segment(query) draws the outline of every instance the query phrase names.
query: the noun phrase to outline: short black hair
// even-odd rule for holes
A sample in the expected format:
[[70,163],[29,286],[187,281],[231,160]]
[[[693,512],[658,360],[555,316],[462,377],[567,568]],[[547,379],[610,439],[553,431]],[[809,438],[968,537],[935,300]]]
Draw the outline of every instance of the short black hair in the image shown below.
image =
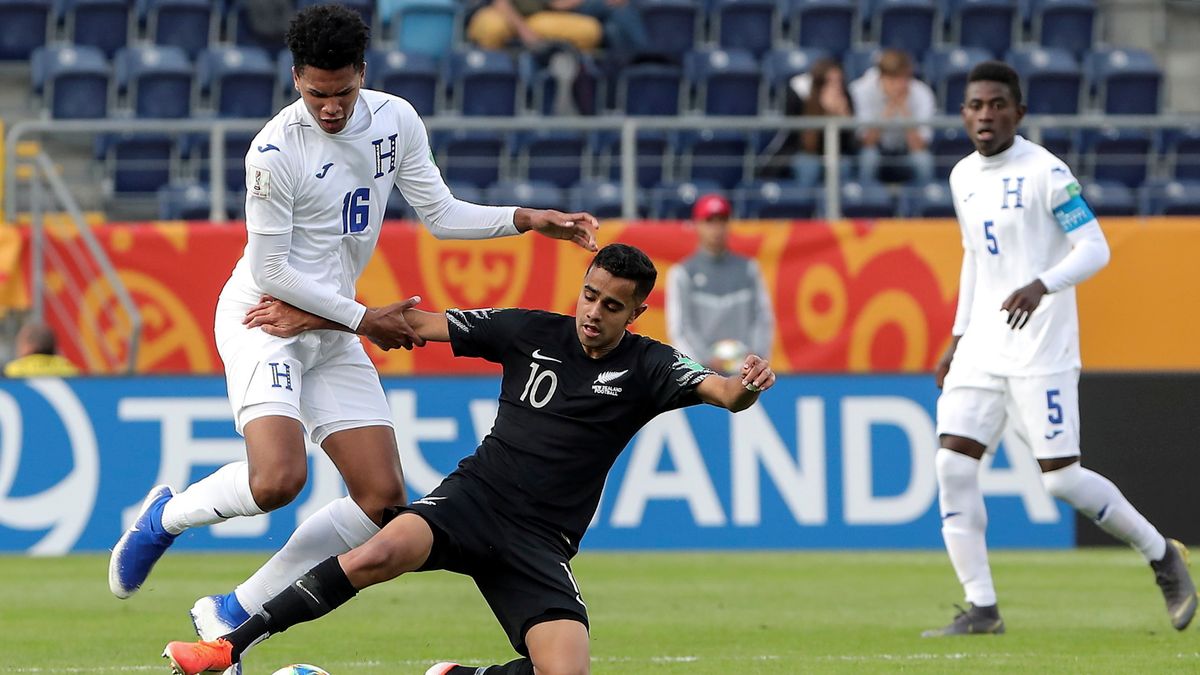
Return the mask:
[[657,271],[649,257],[638,248],[626,244],[615,243],[604,246],[596,255],[589,266],[589,270],[594,267],[604,269],[615,277],[635,281],[635,300],[640,303],[648,296],[654,287],[657,276]]
[[985,81],[996,82],[1007,86],[1013,98],[1014,103],[1018,105],[1022,104],[1022,95],[1019,74],[1007,63],[992,60],[979,63],[969,72],[968,83],[979,81]]
[[350,65],[361,72],[370,38],[369,30],[358,12],[339,4],[310,5],[300,11],[292,20],[287,31],[286,42],[293,58],[293,65],[298,72],[309,65],[325,70],[338,70]]

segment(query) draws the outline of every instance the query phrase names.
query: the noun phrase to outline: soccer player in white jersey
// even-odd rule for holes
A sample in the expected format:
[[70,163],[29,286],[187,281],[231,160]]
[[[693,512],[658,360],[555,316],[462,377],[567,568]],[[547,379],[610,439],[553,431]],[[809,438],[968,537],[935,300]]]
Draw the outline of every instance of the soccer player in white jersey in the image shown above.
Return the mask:
[[589,214],[475,205],[457,200],[451,194],[432,159],[424,125],[408,101],[385,93],[362,89],[369,32],[358,14],[340,5],[316,5],[297,13],[286,38],[294,60],[293,79],[301,99],[283,109],[255,138],[246,156],[248,244],[219,298],[215,322],[216,343],[224,363],[236,427],[246,438],[247,460],[224,466],[176,495],[169,486],[154,487],[135,522],[113,549],[109,570],[110,590],[121,599],[134,595],[174,538],[188,528],[264,513],[291,503],[307,482],[306,435],[326,452],[345,480],[350,495],[329,504],[303,522],[282,549],[235,592],[201,599],[191,611],[200,637],[214,637],[237,625],[316,563],[361,544],[378,531],[384,508],[407,503],[390,411],[376,371],[356,334],[327,330],[281,339],[243,325],[246,312],[266,294],[346,327],[387,349],[423,345],[402,314],[420,299],[370,309],[355,301],[355,284],[376,246],[387,200],[395,184],[435,237],[477,239],[514,235],[530,230],[595,251],[596,219]]
[[1015,134],[1025,112],[1017,73],[1005,63],[989,62],[978,65],[970,74],[961,116],[976,151],[956,164],[949,179],[964,245],[959,301],[950,346],[937,366],[936,379],[942,390],[936,413],[940,445],[936,458],[943,539],[969,605],[947,626],[923,633],[927,636],[1003,633],[1004,623],[1000,616],[985,544],[986,513],[978,479],[981,458],[1008,423],[1036,455],[1047,492],[1065,501],[1111,535],[1137,549],[1149,563],[1162,590],[1173,627],[1184,630],[1196,612],[1197,596],[1187,568],[1186,549],[1177,541],[1164,538],[1106,478],[1080,465],[1077,383],[1081,366],[1074,286],[1100,270],[1109,260],[1109,247],[1068,166],[1044,148]]

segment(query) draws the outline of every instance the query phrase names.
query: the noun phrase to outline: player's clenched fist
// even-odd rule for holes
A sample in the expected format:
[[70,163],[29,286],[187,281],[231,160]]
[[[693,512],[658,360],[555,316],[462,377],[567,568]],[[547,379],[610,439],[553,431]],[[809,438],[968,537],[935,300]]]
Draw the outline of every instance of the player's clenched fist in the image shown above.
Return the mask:
[[750,354],[746,357],[741,370],[741,380],[744,387],[753,392],[763,391],[771,387],[776,382],[776,377],[770,366],[768,361],[754,354]]

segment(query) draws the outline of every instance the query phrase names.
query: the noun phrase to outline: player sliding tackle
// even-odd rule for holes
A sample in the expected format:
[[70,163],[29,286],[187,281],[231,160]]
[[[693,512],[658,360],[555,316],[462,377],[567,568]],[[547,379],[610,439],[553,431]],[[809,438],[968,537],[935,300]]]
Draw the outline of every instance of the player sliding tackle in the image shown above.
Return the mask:
[[[407,308],[405,318],[423,340],[449,342],[456,356],[475,356],[503,365],[498,416],[488,437],[434,491],[409,505],[389,509],[384,528],[363,545],[316,565],[237,628],[212,642],[170,642],[164,653],[177,673],[191,674],[232,667],[250,646],[297,623],[316,619],[350,600],[359,590],[409,572],[445,569],[472,577],[522,658],[486,669],[489,675],[589,673],[588,613],[570,565],[597,506],[608,471],[634,434],[659,413],[705,402],[737,412],[750,406],[776,381],[767,361],[755,355],[747,356],[737,377],[721,377],[669,346],[625,330],[643,313],[658,273],[647,256],[637,248],[613,243],[599,251],[585,273],[574,317],[524,309],[447,310],[436,314]],[[245,323],[281,337],[337,326],[279,301],[266,300],[249,311]],[[474,675],[476,668],[441,662],[428,669],[428,675]]]

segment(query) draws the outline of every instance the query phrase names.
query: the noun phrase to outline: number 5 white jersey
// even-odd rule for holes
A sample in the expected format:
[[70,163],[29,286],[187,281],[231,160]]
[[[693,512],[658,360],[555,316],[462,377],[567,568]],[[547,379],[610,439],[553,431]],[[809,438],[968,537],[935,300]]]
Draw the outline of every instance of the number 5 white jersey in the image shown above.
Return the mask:
[[950,185],[960,226],[964,251],[964,277],[960,293],[971,293],[970,303],[961,297],[954,333],[963,335],[953,359],[992,374],[1032,376],[1058,372],[1080,367],[1076,296],[1073,286],[1045,295],[1023,329],[1014,331],[1006,323],[1007,314],[999,308],[1012,292],[1030,283],[1063,259],[1072,249],[1072,240],[1100,226],[1080,195],[1080,186],[1066,164],[1039,145],[1017,136],[1011,148],[989,158],[974,152],[957,163],[950,176]]

